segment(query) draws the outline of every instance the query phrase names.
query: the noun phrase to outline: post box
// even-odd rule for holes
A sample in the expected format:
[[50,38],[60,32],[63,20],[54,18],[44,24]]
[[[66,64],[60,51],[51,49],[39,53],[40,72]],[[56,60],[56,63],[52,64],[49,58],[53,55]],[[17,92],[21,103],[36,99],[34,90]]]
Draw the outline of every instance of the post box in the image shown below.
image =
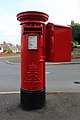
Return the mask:
[[48,23],[46,26],[46,62],[69,62],[71,61],[71,57],[72,43],[72,31],[71,27],[67,26],[57,25],[52,23]]
[[21,100],[21,104],[24,108],[29,109],[35,109],[40,108],[45,105],[45,49],[46,51],[45,44],[45,37],[46,27],[45,23],[48,19],[49,16],[45,13],[36,11],[25,11],[27,12],[22,12],[18,14],[17,15],[17,20],[21,22],[21,87],[20,92]]

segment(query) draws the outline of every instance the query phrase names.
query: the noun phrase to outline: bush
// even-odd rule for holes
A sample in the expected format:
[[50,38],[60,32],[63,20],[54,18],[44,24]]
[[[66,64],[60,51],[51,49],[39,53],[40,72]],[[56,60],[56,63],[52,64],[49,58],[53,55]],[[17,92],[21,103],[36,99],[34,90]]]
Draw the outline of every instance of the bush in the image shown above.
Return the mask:
[[14,52],[10,49],[8,49],[7,53],[12,54]]
[[78,46],[78,42],[76,41],[72,41],[72,51],[73,49],[73,48],[77,48]]

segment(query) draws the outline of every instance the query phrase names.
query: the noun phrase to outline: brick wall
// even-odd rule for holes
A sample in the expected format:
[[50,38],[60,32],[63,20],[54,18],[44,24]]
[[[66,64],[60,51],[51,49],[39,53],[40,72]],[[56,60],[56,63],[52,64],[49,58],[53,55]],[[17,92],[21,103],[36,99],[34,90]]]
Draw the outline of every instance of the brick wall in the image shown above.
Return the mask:
[[73,49],[72,56],[72,58],[80,58],[80,46],[78,46],[78,47]]

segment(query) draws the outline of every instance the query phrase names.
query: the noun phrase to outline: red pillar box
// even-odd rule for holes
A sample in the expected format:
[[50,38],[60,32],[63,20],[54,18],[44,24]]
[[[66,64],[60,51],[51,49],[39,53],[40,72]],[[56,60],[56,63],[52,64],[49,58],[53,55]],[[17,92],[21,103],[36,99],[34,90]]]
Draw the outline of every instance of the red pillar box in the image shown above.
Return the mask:
[[72,40],[72,31],[71,27],[66,26],[56,25],[52,23],[48,23],[46,26],[46,62],[70,62],[71,60],[71,56],[72,42],[71,44]]
[[21,100],[21,104],[24,108],[29,109],[34,109],[41,108],[45,103],[45,23],[48,19],[48,15],[42,12],[32,11],[25,11],[27,12],[22,12],[17,15],[17,20],[21,22],[21,88],[20,92]]

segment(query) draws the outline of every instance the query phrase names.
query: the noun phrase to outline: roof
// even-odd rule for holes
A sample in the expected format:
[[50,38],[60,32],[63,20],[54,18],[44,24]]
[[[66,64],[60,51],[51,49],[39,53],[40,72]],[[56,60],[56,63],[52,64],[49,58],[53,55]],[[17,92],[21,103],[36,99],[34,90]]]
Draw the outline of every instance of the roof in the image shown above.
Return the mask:
[[16,47],[11,43],[2,42],[4,43],[2,44],[0,44],[3,48],[5,50],[11,49],[12,50],[16,50]]

